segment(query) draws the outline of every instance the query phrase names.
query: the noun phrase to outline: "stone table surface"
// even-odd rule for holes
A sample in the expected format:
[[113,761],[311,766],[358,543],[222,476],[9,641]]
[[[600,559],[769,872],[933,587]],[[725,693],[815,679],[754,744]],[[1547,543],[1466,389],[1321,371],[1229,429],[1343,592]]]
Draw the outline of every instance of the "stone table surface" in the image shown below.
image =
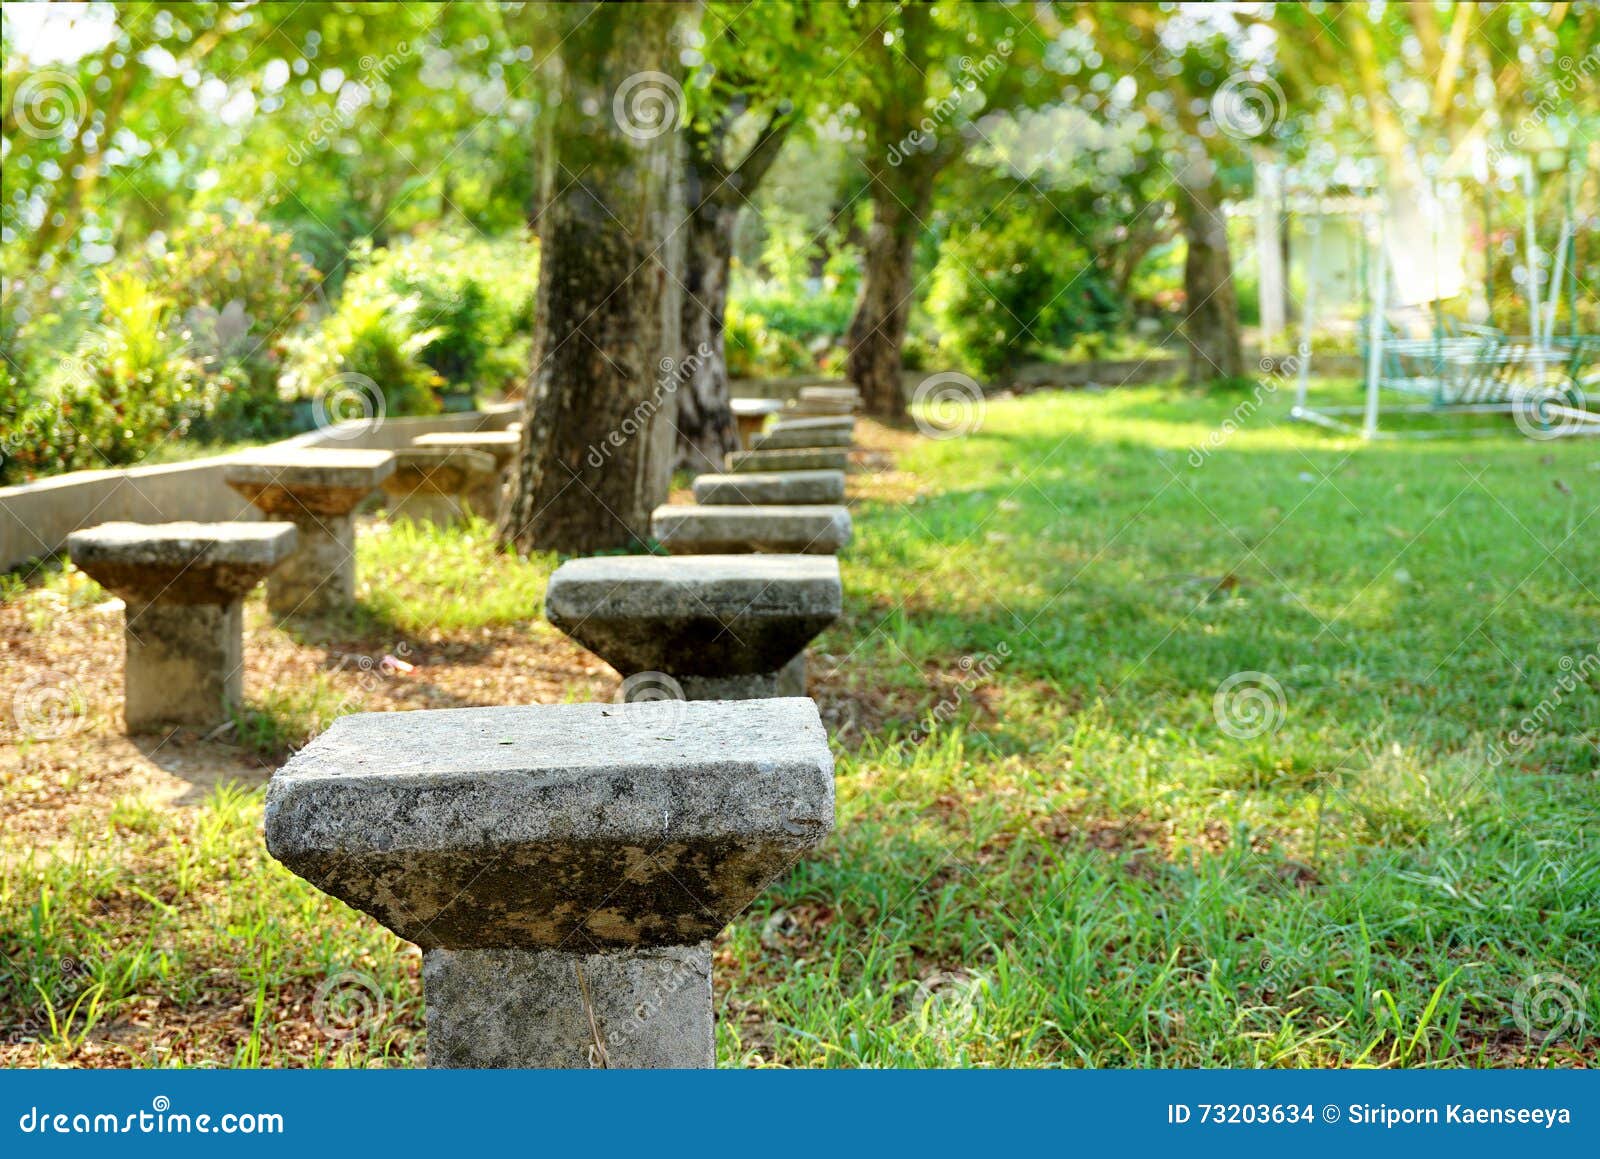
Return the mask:
[[730,410],[736,416],[761,416],[779,412],[784,404],[780,400],[767,398],[747,398],[735,397],[730,400]]
[[413,439],[413,446],[425,447],[464,448],[482,450],[502,460],[515,454],[520,447],[521,435],[516,431],[505,430],[501,431],[455,432],[438,432],[420,435]]
[[746,554],[686,556],[614,556],[567,560],[552,574],[547,591],[546,614],[551,623],[594,651],[625,676],[646,670],[677,675],[734,675],[773,672],[786,664],[841,613],[842,589],[837,559],[828,556]]
[[266,841],[272,855],[318,887],[375,917],[395,933],[426,948],[604,949],[694,944],[712,936],[831,828],[833,814],[833,762],[814,702],[793,698],[730,702],[665,701],[524,706],[364,714],[341,717],[272,776],[265,811]]
[[227,464],[223,479],[264,512],[289,518],[346,515],[395,470],[395,455],[385,450],[316,449],[247,453]]
[[104,586],[125,599],[144,601],[159,599],[174,603],[226,603],[243,596],[296,548],[298,531],[291,522],[153,523],[110,522],[72,533],[67,544],[71,561]]

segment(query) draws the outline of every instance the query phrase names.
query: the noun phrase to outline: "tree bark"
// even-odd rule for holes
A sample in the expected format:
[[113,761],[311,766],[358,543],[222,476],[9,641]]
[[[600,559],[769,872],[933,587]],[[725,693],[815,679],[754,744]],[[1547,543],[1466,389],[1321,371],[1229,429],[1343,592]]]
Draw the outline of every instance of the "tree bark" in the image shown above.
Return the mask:
[[1231,260],[1219,182],[1214,163],[1199,155],[1190,158],[1180,173],[1177,188],[1178,219],[1188,247],[1184,273],[1187,316],[1182,329],[1190,350],[1187,378],[1190,384],[1243,376],[1244,368],[1237,304],[1231,277]]
[[691,207],[685,242],[683,311],[684,371],[678,394],[678,466],[695,473],[724,471],[726,453],[738,449],[737,427],[732,412],[724,342],[724,330],[733,243],[739,208],[707,200],[696,209],[696,196],[703,186],[702,174],[690,160],[685,192]]
[[732,412],[725,352],[724,329],[735,231],[740,213],[773,162],[795,121],[781,112],[773,115],[737,169],[725,170],[721,159],[732,110],[727,118],[709,130],[688,129],[684,158],[684,199],[688,209],[683,258],[682,332],[685,355],[678,391],[677,432],[677,466],[694,473],[723,471],[726,453],[738,449],[737,428]]
[[911,181],[890,183],[883,174],[874,174],[874,212],[863,255],[863,274],[860,292],[847,334],[847,376],[861,391],[863,409],[869,414],[896,419],[906,414],[906,402],[901,382],[902,350],[910,313],[916,240],[932,194],[932,172],[923,180],[916,174]]
[[545,169],[550,193],[536,222],[541,246],[533,368],[523,402],[523,431],[516,477],[497,532],[501,544],[523,553],[538,550],[585,553],[631,546],[648,538],[650,513],[668,491],[680,319],[669,240],[672,192],[682,190],[676,174],[676,127],[682,96],[664,82],[647,80],[661,100],[653,105],[639,99],[639,73],[674,74],[673,30],[677,16],[670,5],[599,5],[570,5],[551,10],[561,60],[551,69],[551,132]]

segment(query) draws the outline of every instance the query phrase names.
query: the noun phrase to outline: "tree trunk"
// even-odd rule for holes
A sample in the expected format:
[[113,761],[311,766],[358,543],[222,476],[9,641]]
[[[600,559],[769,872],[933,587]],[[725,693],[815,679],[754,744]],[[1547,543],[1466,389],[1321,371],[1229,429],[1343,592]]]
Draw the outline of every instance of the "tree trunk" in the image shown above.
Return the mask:
[[901,381],[901,351],[907,330],[913,292],[915,246],[931,200],[935,166],[924,159],[907,159],[897,168],[874,167],[874,216],[864,249],[862,286],[847,334],[847,376],[861,391],[863,409],[870,414],[890,418],[903,417],[907,409]]
[[1231,279],[1231,258],[1215,165],[1205,157],[1193,157],[1179,175],[1177,198],[1178,218],[1188,246],[1184,273],[1187,316],[1182,329],[1189,345],[1188,382],[1197,383],[1243,376],[1244,366],[1236,298]]
[[546,172],[550,192],[537,222],[541,254],[533,369],[523,403],[524,426],[516,477],[498,529],[500,542],[523,553],[538,550],[584,553],[632,546],[648,537],[651,510],[665,498],[668,485],[680,308],[670,267],[671,194],[678,190],[675,141],[682,94],[665,81],[643,78],[654,90],[641,94],[639,74],[673,73],[673,6],[572,5],[550,10],[562,60],[552,71],[554,100]]
[[726,204],[706,186],[716,180],[687,150],[685,196],[690,209],[684,245],[682,323],[685,358],[678,391],[678,466],[695,474],[725,470],[725,453],[738,449],[737,428],[732,414],[724,344],[724,329],[732,251],[740,204]]

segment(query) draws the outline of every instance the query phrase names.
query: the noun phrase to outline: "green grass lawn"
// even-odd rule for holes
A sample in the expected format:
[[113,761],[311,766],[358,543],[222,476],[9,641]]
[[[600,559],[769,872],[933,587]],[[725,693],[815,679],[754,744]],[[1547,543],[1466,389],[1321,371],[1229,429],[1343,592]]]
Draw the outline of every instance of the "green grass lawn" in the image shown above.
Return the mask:
[[[858,504],[855,544],[844,557],[846,617],[817,642],[812,667],[826,714],[840,720],[838,828],[823,848],[736,922],[717,952],[719,1052],[723,1066],[1075,1066],[1594,1065],[1600,1053],[1600,443],[1499,438],[1368,445],[1281,423],[1285,399],[1238,417],[1242,395],[1209,398],[1152,388],[993,401],[975,434],[917,444],[897,464],[924,492],[915,502]],[[259,844],[260,795],[229,792],[178,817],[134,806],[82,828],[75,854],[0,860],[0,1011],[32,1021],[42,1057],[70,1063],[95,1036],[122,1044],[115,1064],[409,1064],[422,1052],[415,951],[272,864]],[[431,566],[462,577],[462,548],[407,552],[364,544],[386,622],[426,619]],[[538,590],[551,562],[492,564],[482,622],[503,622],[507,592]],[[473,631],[470,603],[451,599],[449,630]],[[353,1034],[308,1033],[308,1010]],[[185,1039],[185,1018],[214,1030]]]

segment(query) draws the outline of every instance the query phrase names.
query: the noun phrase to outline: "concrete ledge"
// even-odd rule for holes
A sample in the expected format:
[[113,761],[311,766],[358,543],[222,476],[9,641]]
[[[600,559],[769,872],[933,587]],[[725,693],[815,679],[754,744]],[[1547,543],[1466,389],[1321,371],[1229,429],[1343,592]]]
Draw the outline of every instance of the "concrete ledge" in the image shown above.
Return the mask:
[[260,457],[264,453],[319,447],[342,450],[395,450],[409,446],[418,435],[444,431],[503,430],[520,415],[520,405],[513,402],[470,412],[387,419],[375,425],[358,420],[231,454],[173,464],[76,472],[0,489],[0,570],[8,570],[63,550],[72,531],[103,522],[157,523],[253,521],[262,518],[261,512],[225,483],[226,467],[236,459]]

